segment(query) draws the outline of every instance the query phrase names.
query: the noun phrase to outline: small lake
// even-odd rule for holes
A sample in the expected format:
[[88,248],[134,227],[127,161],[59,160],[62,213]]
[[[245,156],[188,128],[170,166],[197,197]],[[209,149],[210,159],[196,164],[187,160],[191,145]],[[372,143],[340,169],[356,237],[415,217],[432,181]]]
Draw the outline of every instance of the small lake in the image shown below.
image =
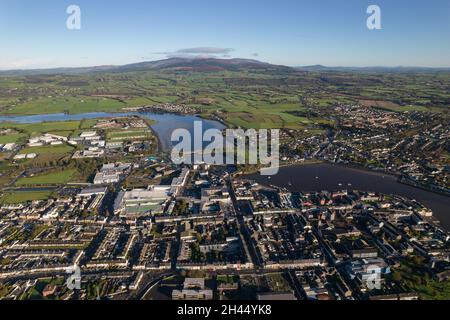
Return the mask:
[[356,169],[338,165],[326,164],[314,164],[310,165],[297,165],[281,168],[278,174],[270,178],[259,174],[246,175],[245,178],[253,180],[261,184],[268,185],[273,185],[286,188],[293,191],[319,191],[326,190],[330,191],[349,190],[353,189],[357,190],[377,192],[387,194],[395,194],[409,198],[414,199],[418,201],[433,211],[435,217],[440,221],[443,228],[450,231],[450,197],[423,190],[407,185],[398,182],[396,177],[379,173]]
[[95,113],[73,114],[66,114],[62,113],[58,114],[49,114],[22,116],[0,116],[0,122],[7,122],[27,124],[33,124],[45,122],[51,122],[72,121],[90,119],[95,119],[132,116],[138,116],[156,121],[157,123],[151,126],[151,127],[158,136],[163,151],[170,152],[173,145],[171,138],[172,132],[177,129],[188,129],[193,136],[194,122],[197,121],[202,121],[203,131],[211,129],[217,129],[221,130],[226,129],[224,125],[217,121],[200,119],[200,117],[192,115],[183,115],[164,113],[166,114],[152,113],[110,113],[99,112]]

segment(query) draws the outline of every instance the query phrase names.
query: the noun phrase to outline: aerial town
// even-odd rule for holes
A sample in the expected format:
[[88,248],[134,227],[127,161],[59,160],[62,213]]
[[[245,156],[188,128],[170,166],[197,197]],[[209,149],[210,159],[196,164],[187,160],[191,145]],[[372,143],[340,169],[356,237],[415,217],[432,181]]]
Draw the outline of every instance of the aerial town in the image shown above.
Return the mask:
[[[165,1],[44,1],[0,0],[0,303],[3,313],[10,304],[13,320],[28,311],[34,316],[98,315],[109,320],[107,313],[182,319],[257,318],[261,320],[305,317],[309,310],[314,317],[364,317],[370,315],[383,320],[397,311],[403,319],[420,310],[430,316],[441,301],[450,301],[450,0],[308,1],[289,0]],[[393,306],[392,312],[380,304]],[[83,314],[85,306],[94,308]]]
[[[450,195],[450,184],[448,179],[449,167],[447,154],[450,131],[448,124],[448,116],[444,115],[419,112],[394,113],[383,110],[354,105],[336,105],[333,110],[319,116],[338,122],[339,130],[330,131],[327,135],[314,134],[292,130],[283,130],[283,136],[286,142],[282,147],[282,160],[289,162],[302,162],[317,159],[339,164],[344,164],[397,175],[405,183],[446,195]],[[309,112],[320,113],[316,108]],[[328,131],[331,127],[324,126]]]
[[[15,162],[37,160],[42,154],[32,151],[74,146],[70,156],[60,161],[68,166],[74,161],[89,161],[82,169],[89,173],[88,183],[60,183],[60,187],[45,199],[3,202],[0,208],[0,299],[59,299],[226,300],[412,300],[437,298],[450,275],[450,235],[442,228],[430,209],[415,200],[400,196],[341,188],[337,191],[295,192],[271,185],[262,185],[249,179],[236,166],[212,166],[204,163],[176,166],[162,153],[156,152],[158,143],[146,121],[138,117],[118,117],[93,121],[84,129],[63,135],[47,132],[34,136],[20,144],[1,146]],[[372,114],[339,106],[335,111],[350,122],[341,124],[345,129],[332,137],[312,138],[306,143],[298,135],[295,141],[311,150],[320,145],[314,157],[330,161],[347,163],[361,159],[379,164],[386,170],[400,172],[413,183],[448,192],[443,172],[448,169],[437,163],[422,161],[400,150],[413,145],[425,155],[432,146],[440,146],[448,137],[450,128],[435,123],[437,119],[412,114],[406,119],[376,111]],[[409,138],[388,134],[408,122],[412,127],[415,121],[429,123],[429,129]],[[23,168],[24,189],[39,173],[40,168]],[[305,161],[308,150],[301,155],[286,152],[284,161]],[[362,150],[361,139],[372,142]],[[4,129],[4,134],[10,134],[15,129]],[[349,121],[363,116],[365,121]],[[297,149],[295,144],[289,144],[291,150]],[[352,123],[362,124],[355,128]]]

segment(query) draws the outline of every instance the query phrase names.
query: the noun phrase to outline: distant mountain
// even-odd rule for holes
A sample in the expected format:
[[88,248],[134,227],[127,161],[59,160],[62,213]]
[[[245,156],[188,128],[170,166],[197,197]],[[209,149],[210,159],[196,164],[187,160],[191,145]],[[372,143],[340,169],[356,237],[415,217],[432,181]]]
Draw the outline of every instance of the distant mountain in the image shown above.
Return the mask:
[[321,65],[311,65],[313,66],[309,66],[295,67],[296,70],[311,72],[327,71],[329,68],[325,66]]
[[311,66],[294,67],[297,71],[316,72],[336,72],[369,73],[415,73],[438,72],[449,72],[450,68],[440,68],[418,67],[406,67],[402,66],[394,67],[329,67],[321,65],[313,65]]
[[219,71],[232,71],[251,70],[249,69],[258,70],[274,71],[287,72],[291,72],[295,71],[294,69],[289,67],[271,64],[255,60],[245,59],[227,59],[205,58],[169,58],[171,59],[149,62],[145,62],[127,65],[116,68],[113,72],[157,70],[159,71],[163,70],[204,72]]
[[245,59],[226,59],[204,58],[171,58],[163,60],[143,62],[119,66],[102,66],[75,68],[31,69],[33,70],[16,70],[0,71],[0,76],[17,76],[40,75],[67,74],[71,75],[104,72],[122,72],[145,71],[187,71],[200,72],[231,71],[256,70],[278,72],[295,72],[295,69],[285,66],[271,64],[255,60]]
[[450,72],[450,68],[399,67],[329,67],[321,65],[317,65],[297,67],[290,67],[281,65],[277,65],[250,59],[187,58],[170,58],[162,60],[142,62],[118,66],[111,65],[75,68],[63,68],[41,69],[0,71],[0,76],[20,76],[43,75],[53,75],[58,74],[77,75],[107,72],[116,73],[123,72],[146,71],[180,71],[203,72],[260,70],[275,73],[316,72],[331,72],[374,73],[391,73],[446,72]]

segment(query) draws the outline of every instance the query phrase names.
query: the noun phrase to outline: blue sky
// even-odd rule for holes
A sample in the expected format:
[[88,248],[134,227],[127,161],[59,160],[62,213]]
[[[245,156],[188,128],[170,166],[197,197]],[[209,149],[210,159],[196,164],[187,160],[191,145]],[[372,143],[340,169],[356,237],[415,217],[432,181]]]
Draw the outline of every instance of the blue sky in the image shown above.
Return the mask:
[[[417,66],[450,67],[450,0],[302,0],[142,0],[70,0],[0,0],[0,69],[35,68],[121,64],[160,59],[178,55],[253,58],[268,62],[295,66],[319,64],[331,66]],[[366,26],[367,15],[366,10],[370,4],[380,5],[382,15],[382,30],[368,30]],[[66,29],[67,8],[71,3],[81,7],[82,29],[75,31]]]

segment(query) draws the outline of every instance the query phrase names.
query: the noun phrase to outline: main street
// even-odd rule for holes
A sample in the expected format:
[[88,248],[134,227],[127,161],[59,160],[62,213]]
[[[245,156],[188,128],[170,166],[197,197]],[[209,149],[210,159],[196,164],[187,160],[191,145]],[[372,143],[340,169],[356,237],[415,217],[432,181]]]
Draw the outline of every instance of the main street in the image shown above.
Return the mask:
[[253,240],[246,227],[243,214],[238,205],[232,181],[232,176],[228,176],[226,180],[227,185],[229,189],[230,195],[236,215],[240,228],[240,232],[243,237],[245,249],[248,254],[251,258],[253,264],[255,268],[255,273],[260,273],[263,266],[263,262],[261,260],[259,256],[256,248],[254,245]]

